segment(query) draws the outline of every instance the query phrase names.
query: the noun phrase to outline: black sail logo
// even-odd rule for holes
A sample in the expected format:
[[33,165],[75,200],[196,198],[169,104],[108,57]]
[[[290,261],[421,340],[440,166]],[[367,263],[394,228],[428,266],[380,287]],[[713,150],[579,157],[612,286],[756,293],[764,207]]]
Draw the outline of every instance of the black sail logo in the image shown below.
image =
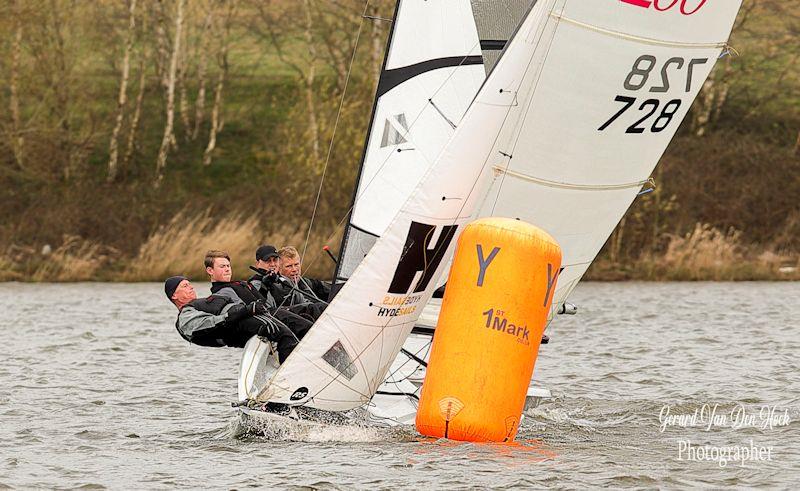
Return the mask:
[[416,277],[421,274],[413,289],[414,293],[424,291],[444,256],[455,234],[458,225],[442,226],[436,243],[431,245],[432,239],[435,234],[437,226],[412,221],[404,247],[390,286],[388,292],[395,294],[405,294],[409,292]]
[[290,396],[290,400],[295,401],[300,400],[304,398],[308,395],[309,391],[308,388],[304,387],[300,387]]

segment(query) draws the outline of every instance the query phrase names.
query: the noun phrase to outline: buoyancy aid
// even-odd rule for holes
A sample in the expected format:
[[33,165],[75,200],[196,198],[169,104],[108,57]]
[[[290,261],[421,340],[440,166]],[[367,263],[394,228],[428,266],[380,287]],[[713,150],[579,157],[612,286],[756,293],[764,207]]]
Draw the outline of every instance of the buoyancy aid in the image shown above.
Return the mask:
[[[182,338],[191,343],[202,346],[215,347],[225,346],[227,344],[225,339],[225,333],[216,329],[190,336],[188,336],[179,328],[180,320],[180,314],[175,325]],[[224,307],[231,302],[229,298],[211,295],[205,298],[198,298],[186,304],[183,308],[187,305],[191,306],[196,310],[215,315],[220,315]]]
[[248,281],[234,281],[232,282],[212,282],[211,291],[215,293],[224,288],[228,287],[232,288],[239,298],[246,304],[250,303],[257,300],[266,300]]
[[197,310],[215,315],[220,315],[224,306],[231,302],[229,298],[213,295],[211,295],[205,298],[198,298],[188,303],[190,305]]

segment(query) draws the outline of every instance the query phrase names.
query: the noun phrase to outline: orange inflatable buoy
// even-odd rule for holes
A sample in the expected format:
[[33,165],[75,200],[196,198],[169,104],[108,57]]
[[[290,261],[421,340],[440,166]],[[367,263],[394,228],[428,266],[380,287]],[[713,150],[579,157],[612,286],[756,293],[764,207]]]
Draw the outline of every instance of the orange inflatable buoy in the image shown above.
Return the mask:
[[516,435],[561,264],[561,248],[552,237],[537,227],[518,220],[502,218],[485,218],[469,224],[459,238],[440,313],[416,419],[417,430],[423,435],[475,442],[500,442],[513,440]]

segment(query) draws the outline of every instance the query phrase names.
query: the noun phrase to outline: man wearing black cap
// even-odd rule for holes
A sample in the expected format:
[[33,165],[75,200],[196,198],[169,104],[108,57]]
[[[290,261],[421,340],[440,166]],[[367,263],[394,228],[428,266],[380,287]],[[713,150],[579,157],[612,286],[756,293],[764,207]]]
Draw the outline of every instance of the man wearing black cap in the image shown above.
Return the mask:
[[271,245],[263,245],[257,248],[255,256],[257,262],[253,268],[258,271],[247,280],[254,287],[266,298],[271,299],[275,302],[276,306],[280,304],[283,296],[278,297],[274,296],[282,291],[275,289],[274,285],[278,280],[279,257],[276,248]]
[[234,347],[243,347],[252,336],[257,335],[277,343],[279,362],[283,362],[298,343],[297,337],[283,324],[268,314],[267,309],[263,302],[235,303],[226,297],[214,295],[199,300],[189,280],[182,276],[172,276],[165,281],[164,289],[168,298],[179,310],[176,327],[181,337],[194,344],[213,347],[229,346]]
[[273,245],[261,245],[256,252],[256,264],[253,269],[259,271],[248,280],[260,293],[281,308],[316,321],[327,306],[327,302],[315,296],[302,291],[296,288],[294,283],[288,278],[280,274],[280,253]]
[[279,264],[279,256],[276,248],[271,245],[261,245],[256,251],[256,268],[263,269],[269,271],[278,272]]

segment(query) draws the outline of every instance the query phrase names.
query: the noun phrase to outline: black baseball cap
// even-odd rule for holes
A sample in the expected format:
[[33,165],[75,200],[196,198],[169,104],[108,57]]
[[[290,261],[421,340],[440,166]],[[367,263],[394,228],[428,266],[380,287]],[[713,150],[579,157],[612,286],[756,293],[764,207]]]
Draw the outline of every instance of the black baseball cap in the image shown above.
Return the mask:
[[172,300],[172,295],[173,297],[175,291],[180,284],[183,280],[187,280],[187,278],[183,276],[172,276],[165,281],[164,286],[165,293],[168,299]]
[[270,258],[279,256],[275,247],[271,245],[261,245],[257,250],[255,255],[257,261],[260,260],[266,261]]

